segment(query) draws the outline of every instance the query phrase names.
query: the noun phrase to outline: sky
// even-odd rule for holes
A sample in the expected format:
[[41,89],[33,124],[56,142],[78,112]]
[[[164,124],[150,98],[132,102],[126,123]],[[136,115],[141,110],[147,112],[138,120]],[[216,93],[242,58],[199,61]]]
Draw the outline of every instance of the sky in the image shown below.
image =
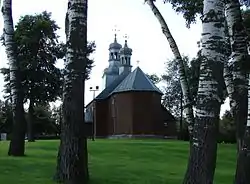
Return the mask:
[[[96,51],[92,56],[95,61],[95,66],[92,71],[90,80],[86,81],[85,96],[85,104],[89,103],[93,98],[93,92],[89,91],[90,87],[100,86],[103,90],[102,76],[104,68],[108,66],[108,58],[109,54],[108,49],[109,44],[113,42],[114,38],[114,31],[115,25],[119,31],[117,34],[118,42],[123,45],[124,43],[124,36],[128,34],[128,46],[133,49],[131,63],[134,67],[139,66],[146,73],[152,74],[154,73],[159,75],[164,73],[165,64],[168,60],[173,58],[173,55],[166,39],[162,33],[161,28],[157,20],[148,5],[144,4],[144,0],[89,0],[88,13],[88,41],[96,41]],[[196,24],[191,25],[190,29],[186,28],[184,19],[181,14],[177,14],[172,8],[170,4],[165,4],[158,0],[156,4],[166,21],[181,53],[191,57],[195,57],[198,50],[197,40],[199,42],[201,35],[201,22],[198,20]],[[45,11],[52,12],[52,17],[57,23],[61,29],[57,32],[61,37],[61,41],[65,41],[64,27],[64,23],[67,6],[67,0],[13,0],[13,14],[14,24],[16,24],[20,17],[28,14],[31,15]],[[0,45],[0,68],[6,67],[7,61],[4,47]],[[0,98],[3,98],[3,77],[1,74],[0,79]],[[2,16],[0,16],[0,34],[2,34],[3,24]],[[57,67],[63,67],[63,61],[57,63]],[[222,111],[228,108],[228,103],[222,107]],[[102,91],[100,90],[95,95]]]

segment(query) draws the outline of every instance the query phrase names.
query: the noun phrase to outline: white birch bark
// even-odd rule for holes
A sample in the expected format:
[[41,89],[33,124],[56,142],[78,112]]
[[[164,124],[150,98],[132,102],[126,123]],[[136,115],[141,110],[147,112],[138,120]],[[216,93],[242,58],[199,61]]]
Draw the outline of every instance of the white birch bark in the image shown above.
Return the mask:
[[228,63],[231,70],[232,79],[232,87],[228,86],[228,90],[230,101],[231,109],[237,129],[237,134],[238,150],[240,149],[245,130],[244,131],[247,118],[247,73],[245,68],[248,56],[247,43],[247,36],[246,31],[244,27],[240,8],[240,4],[238,0],[227,0],[226,3],[225,10],[231,46],[231,54]]
[[79,183],[87,183],[89,178],[88,171],[88,166],[87,143],[84,130],[85,125],[84,122],[84,86],[87,58],[87,10],[88,0],[68,0],[68,8],[65,21],[66,47],[67,45],[66,54],[64,76],[63,103],[63,116],[61,140],[60,148],[58,154],[58,158],[56,178],[59,182],[70,183],[74,184]]
[[225,83],[228,94],[230,106],[230,111],[233,116],[233,107],[237,106],[236,105],[234,100],[233,99],[234,89],[233,80],[233,76],[231,71],[230,70],[227,62],[225,62],[224,65],[224,73],[223,71]]
[[224,20],[224,15],[223,2],[220,0],[205,0],[204,5],[202,25],[203,28],[202,33],[202,50],[201,54],[203,58],[200,68],[199,86],[198,88],[196,114],[197,119],[210,118],[219,118],[220,106],[222,102],[222,77],[225,59],[225,44],[224,22],[221,21]]
[[242,144],[238,152],[237,164],[236,168],[234,184],[246,184],[250,183],[250,177],[249,173],[250,167],[250,74],[248,74],[248,106],[247,111],[248,113],[247,117],[247,121],[245,129],[244,136],[242,139]]
[[165,35],[169,43],[169,44],[174,56],[178,63],[178,69],[180,76],[180,81],[183,95],[184,103],[184,110],[186,118],[188,124],[188,128],[191,138],[193,133],[194,118],[193,109],[190,91],[190,87],[189,87],[185,70],[185,66],[180,53],[177,45],[170,31],[166,22],[158,9],[153,2],[155,0],[146,0],[144,1],[148,4],[161,26],[163,34]]
[[247,119],[247,123],[246,125],[249,129],[250,125],[250,73],[248,76],[248,108]]
[[225,26],[224,5],[223,0],[204,0],[202,23],[202,47],[201,54],[203,59],[200,68],[200,73],[197,97],[196,112],[193,137],[193,143],[191,146],[190,154],[187,171],[183,183],[188,184],[192,183],[199,184],[209,184],[213,183],[214,173],[216,165],[217,145],[217,139],[220,108],[223,97],[223,67],[225,60]]
[[3,16],[4,24],[4,40],[7,58],[9,63],[10,71],[10,83],[12,104],[13,114],[13,126],[12,135],[9,147],[8,155],[15,156],[23,156],[25,151],[25,141],[26,121],[24,116],[23,101],[23,96],[20,71],[17,55],[17,47],[16,43],[14,39],[14,30],[12,14],[12,0],[3,0],[2,12]]
[[15,110],[16,99],[17,95],[17,91],[15,83],[16,81],[16,71],[18,70],[17,59],[17,55],[16,50],[17,52],[16,44],[14,41],[14,30],[12,14],[12,0],[3,0],[3,4],[2,11],[4,23],[4,31],[3,29],[4,36],[4,40],[7,58],[9,63],[10,70],[11,98],[13,110],[13,113],[15,113],[14,108]]

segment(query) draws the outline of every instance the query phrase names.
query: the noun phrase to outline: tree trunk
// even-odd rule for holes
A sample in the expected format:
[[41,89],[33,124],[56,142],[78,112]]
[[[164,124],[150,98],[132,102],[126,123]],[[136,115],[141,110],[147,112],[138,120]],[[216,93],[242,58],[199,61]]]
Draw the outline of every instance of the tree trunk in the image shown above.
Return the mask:
[[227,0],[226,5],[226,17],[228,25],[228,28],[231,46],[231,54],[229,58],[229,65],[232,72],[233,82],[233,89],[229,95],[231,103],[230,103],[234,120],[236,125],[236,133],[238,148],[238,152],[241,148],[242,142],[244,136],[246,121],[247,123],[247,75],[245,70],[247,59],[248,54],[247,49],[247,36],[245,28],[243,24],[239,1],[237,0]]
[[[250,169],[250,88],[248,87],[248,111],[247,122],[245,130],[244,138],[242,140],[242,145],[238,153],[238,156],[236,170],[235,179],[234,183],[237,184],[249,184],[250,182],[250,177],[249,173]],[[249,87],[250,85],[250,75],[248,78],[248,85]]]
[[17,48],[16,44],[14,40],[14,30],[12,14],[12,0],[3,0],[3,4],[2,11],[4,22],[4,39],[7,57],[9,62],[10,68],[10,77],[12,101],[13,119],[13,128],[11,137],[11,141],[9,147],[8,155],[17,156],[24,156],[25,148],[25,139],[26,123],[24,114],[23,101],[23,96],[21,86],[21,81],[20,70],[17,58]]
[[81,81],[84,81],[87,57],[86,53],[87,45],[87,8],[88,0],[68,0],[68,9],[66,17],[66,28],[65,26],[66,33],[67,47],[64,78],[63,111],[63,120],[61,129],[61,140],[58,154],[56,178],[58,181],[69,184],[82,184],[87,183],[89,179],[88,166],[87,144],[87,140],[84,134],[84,83]]
[[225,53],[224,48],[225,44],[224,37],[225,20],[224,13],[224,5],[222,0],[205,0],[204,5],[202,21],[203,32],[202,35],[202,50],[201,52],[203,59],[201,63],[200,70],[199,84],[197,96],[196,117],[194,127],[193,142],[190,147],[190,154],[187,171],[183,183],[186,184],[213,184],[214,173],[216,165],[217,145],[218,124],[219,120],[220,108],[222,102],[223,94],[222,83],[223,85],[223,66],[225,59]]
[[34,134],[34,127],[33,129],[34,121],[34,102],[32,98],[31,97],[29,104],[28,117],[27,132],[28,142],[33,142],[35,141]]
[[190,136],[190,140],[192,140],[193,129],[194,121],[193,109],[189,85],[188,86],[188,81],[186,75],[185,66],[180,53],[177,45],[170,31],[166,22],[152,0],[145,0],[151,9],[155,16],[159,22],[161,26],[163,34],[165,35],[169,43],[171,49],[173,53],[175,58],[178,62],[178,71],[180,75],[180,81],[183,95],[184,107],[186,115],[186,119],[188,124],[188,128]]

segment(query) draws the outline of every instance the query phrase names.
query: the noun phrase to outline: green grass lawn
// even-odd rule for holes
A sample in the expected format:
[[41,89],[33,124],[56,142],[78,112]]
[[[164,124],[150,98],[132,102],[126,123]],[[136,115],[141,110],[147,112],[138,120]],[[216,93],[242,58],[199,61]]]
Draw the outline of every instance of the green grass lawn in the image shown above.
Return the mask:
[[[188,153],[188,143],[179,141],[161,140],[98,140],[94,142],[89,141],[89,164],[91,180],[91,184],[177,184],[181,184],[186,168]],[[0,184],[53,184],[52,178],[55,171],[58,141],[39,141],[32,143],[27,143],[26,150],[27,157],[19,158],[7,157],[8,142],[0,142]],[[232,183],[235,168],[236,154],[235,145],[219,145],[217,167],[216,169],[215,184],[225,184]]]

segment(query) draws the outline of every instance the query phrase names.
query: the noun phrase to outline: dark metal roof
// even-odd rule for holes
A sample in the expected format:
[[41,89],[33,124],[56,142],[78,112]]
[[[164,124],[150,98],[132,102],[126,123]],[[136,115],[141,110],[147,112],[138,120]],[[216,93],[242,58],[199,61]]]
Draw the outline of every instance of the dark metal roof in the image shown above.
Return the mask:
[[124,79],[112,92],[111,94],[116,93],[130,91],[148,91],[157,92],[163,95],[163,94],[159,89],[159,88],[155,86],[142,70],[138,67]]
[[109,97],[113,90],[125,79],[128,74],[127,73],[123,73],[117,77],[114,81],[101,92],[95,99],[104,99],[108,97]]

